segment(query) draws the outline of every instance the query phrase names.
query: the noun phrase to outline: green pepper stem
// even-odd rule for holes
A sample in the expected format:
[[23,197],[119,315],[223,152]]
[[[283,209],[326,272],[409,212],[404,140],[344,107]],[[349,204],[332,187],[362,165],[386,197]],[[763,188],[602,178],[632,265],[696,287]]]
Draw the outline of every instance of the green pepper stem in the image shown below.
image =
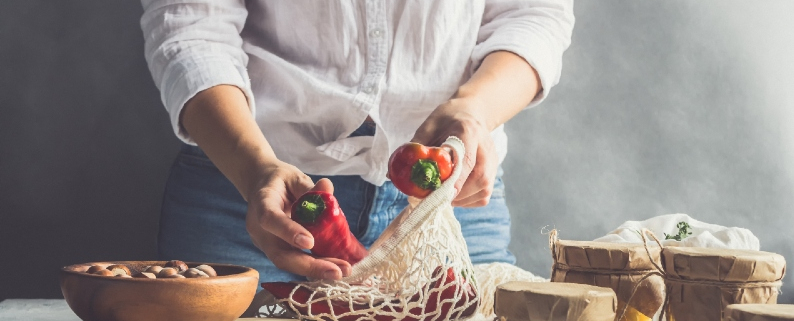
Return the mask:
[[298,200],[301,202],[297,209],[297,213],[293,213],[295,216],[296,221],[303,223],[314,223],[317,219],[323,212],[325,208],[325,204],[320,195],[307,195],[302,200]]
[[441,183],[440,175],[438,166],[436,162],[432,160],[420,159],[412,166],[411,181],[419,187],[428,190],[435,190],[440,187]]
[[316,211],[318,205],[309,201],[305,200],[304,200],[301,205],[303,209],[312,212]]

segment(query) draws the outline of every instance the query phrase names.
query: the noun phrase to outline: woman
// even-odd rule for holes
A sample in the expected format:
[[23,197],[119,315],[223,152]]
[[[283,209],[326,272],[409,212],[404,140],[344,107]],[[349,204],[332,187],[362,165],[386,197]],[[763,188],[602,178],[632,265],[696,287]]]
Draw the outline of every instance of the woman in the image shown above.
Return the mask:
[[338,280],[352,271],[348,262],[306,254],[315,242],[308,232],[290,219],[289,207],[296,198],[310,189],[334,191],[354,233],[367,247],[407,204],[406,198],[385,178],[389,154],[408,140],[436,146],[452,135],[462,139],[466,148],[461,179],[455,183],[458,194],[453,203],[474,263],[515,261],[509,250],[509,219],[499,165],[505,156],[507,143],[502,124],[524,108],[540,103],[559,80],[562,54],[569,44],[573,23],[572,0],[495,1],[313,1],[171,0],[143,0],[144,13],[141,22],[146,42],[146,58],[178,137],[185,143],[171,171],[163,202],[158,252],[163,259],[235,263],[257,268],[262,281],[295,280],[303,276]]

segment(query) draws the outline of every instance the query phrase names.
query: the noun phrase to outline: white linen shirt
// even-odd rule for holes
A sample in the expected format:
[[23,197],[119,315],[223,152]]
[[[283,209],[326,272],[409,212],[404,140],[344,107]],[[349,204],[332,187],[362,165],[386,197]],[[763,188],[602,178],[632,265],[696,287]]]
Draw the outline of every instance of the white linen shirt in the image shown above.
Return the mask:
[[[451,97],[490,52],[505,50],[521,56],[538,71],[543,91],[529,106],[537,105],[559,81],[563,51],[568,47],[574,22],[572,0],[476,1],[445,0],[432,1],[363,0],[359,1],[256,0],[142,0],[144,11],[141,21],[145,42],[145,56],[177,136],[186,143],[195,144],[179,124],[179,116],[184,104],[200,91],[221,84],[238,86],[245,94],[255,119],[278,158],[310,174],[329,175],[357,175],[378,186],[386,181],[387,161],[392,151],[410,140],[418,127],[436,107]],[[368,116],[377,124],[375,136],[348,137]],[[507,153],[507,138],[501,125],[492,134],[501,163]]]

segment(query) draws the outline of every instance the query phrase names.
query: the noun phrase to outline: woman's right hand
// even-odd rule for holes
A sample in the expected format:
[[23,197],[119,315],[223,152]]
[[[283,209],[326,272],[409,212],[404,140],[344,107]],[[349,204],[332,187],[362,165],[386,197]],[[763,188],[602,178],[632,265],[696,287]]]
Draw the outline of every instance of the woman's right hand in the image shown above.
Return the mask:
[[311,179],[294,166],[280,161],[262,170],[262,177],[248,196],[248,209],[246,219],[247,230],[253,242],[279,269],[316,279],[326,279],[337,280],[351,273],[351,265],[343,260],[332,258],[316,258],[306,253],[300,249],[311,249],[314,244],[313,236],[303,227],[292,219],[290,211],[292,203],[303,194],[310,190],[333,192],[333,186],[329,179],[321,179],[315,185]]
[[333,187],[329,180],[321,180],[315,185],[310,178],[297,168],[278,159],[251,115],[245,95],[239,88],[227,85],[218,85],[200,92],[186,103],[180,117],[183,127],[227,178],[232,182],[248,203],[246,228],[254,244],[279,268],[286,271],[316,279],[338,279],[351,273],[350,263],[336,259],[315,258],[301,250],[313,248],[313,238],[309,232],[290,218],[290,207],[297,198],[310,189],[333,192]]

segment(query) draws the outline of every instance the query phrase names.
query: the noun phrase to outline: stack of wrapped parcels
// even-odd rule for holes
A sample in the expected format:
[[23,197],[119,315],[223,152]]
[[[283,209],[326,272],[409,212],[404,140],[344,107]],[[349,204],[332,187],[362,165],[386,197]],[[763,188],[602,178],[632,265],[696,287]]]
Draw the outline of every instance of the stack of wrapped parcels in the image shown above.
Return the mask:
[[649,248],[650,257],[642,244],[571,241],[558,240],[553,248],[554,264],[552,269],[551,282],[577,283],[609,288],[616,292],[618,303],[617,310],[619,314],[624,314],[624,320],[650,320],[649,316],[653,316],[662,306],[664,302],[664,289],[665,283],[663,277],[655,272],[654,263],[660,265],[660,249],[656,247]]
[[[696,221],[683,213],[657,217],[643,222],[627,222],[609,235],[596,241],[579,241],[559,240],[553,230],[550,245],[554,260],[551,281],[563,284],[572,283],[593,286],[593,289],[569,288],[556,285],[505,284],[497,288],[495,299],[495,315],[503,320],[561,320],[572,321],[596,320],[647,321],[656,316],[663,320],[688,321],[745,321],[794,320],[794,308],[788,305],[777,305],[777,298],[785,272],[785,259],[777,254],[760,251],[758,239],[745,229],[723,227]],[[644,235],[661,235],[673,231],[679,222],[687,222],[694,233],[686,239],[646,242]],[[604,289],[613,291],[615,300],[611,301]]]
[[759,251],[698,248],[684,248],[666,247],[663,252],[664,269],[666,277],[668,305],[670,318],[680,321],[711,320],[720,321],[724,310],[731,304],[776,304],[786,266],[784,258],[777,254]]

